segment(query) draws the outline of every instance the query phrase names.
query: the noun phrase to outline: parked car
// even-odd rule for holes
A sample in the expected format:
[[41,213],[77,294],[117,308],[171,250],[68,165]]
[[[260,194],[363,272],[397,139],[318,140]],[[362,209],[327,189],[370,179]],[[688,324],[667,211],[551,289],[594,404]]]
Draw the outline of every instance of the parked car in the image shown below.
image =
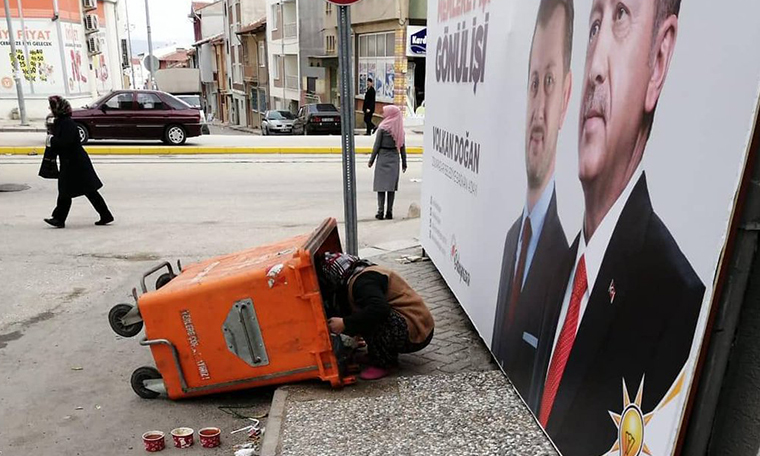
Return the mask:
[[306,135],[323,133],[324,134],[341,134],[341,120],[340,111],[332,104],[316,103],[302,106],[299,110],[294,123],[293,128],[294,134],[302,134]]
[[184,144],[187,138],[200,136],[202,130],[201,115],[199,110],[165,92],[142,90],[118,90],[105,96],[91,105],[73,111],[72,118],[76,123],[81,143],[85,144],[91,139],[120,139],[161,140],[167,144],[176,145]]
[[202,130],[202,134],[206,135],[210,135],[210,130],[202,104],[200,95],[194,94],[174,94],[175,97],[183,101],[192,107],[199,110],[201,115]]
[[271,110],[265,112],[261,122],[262,135],[266,135],[278,133],[284,133],[291,134],[293,130],[293,125],[296,117],[289,111],[283,110]]

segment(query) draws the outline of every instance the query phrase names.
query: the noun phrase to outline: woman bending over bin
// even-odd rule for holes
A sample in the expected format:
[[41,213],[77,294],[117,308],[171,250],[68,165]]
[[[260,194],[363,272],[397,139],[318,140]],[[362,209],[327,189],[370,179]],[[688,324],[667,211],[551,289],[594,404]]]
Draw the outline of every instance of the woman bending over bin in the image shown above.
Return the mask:
[[328,324],[332,333],[360,336],[366,341],[368,353],[367,367],[360,373],[360,379],[375,380],[386,376],[391,368],[397,365],[398,354],[416,352],[426,347],[433,338],[434,326],[433,317],[421,298],[401,276],[391,270],[347,254],[327,252],[320,266],[322,281],[334,293],[339,308],[344,310],[343,317],[329,318]]

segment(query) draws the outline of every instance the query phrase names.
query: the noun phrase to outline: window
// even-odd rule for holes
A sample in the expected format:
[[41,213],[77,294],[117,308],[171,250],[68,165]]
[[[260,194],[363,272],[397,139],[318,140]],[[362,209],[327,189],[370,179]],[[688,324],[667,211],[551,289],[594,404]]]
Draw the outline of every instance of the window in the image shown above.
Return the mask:
[[278,30],[279,26],[279,5],[272,5],[272,29],[274,30]]
[[131,93],[123,93],[115,96],[108,100],[105,104],[109,110],[129,110],[133,109],[133,101]]
[[243,84],[243,65],[242,61],[243,57],[242,52],[242,46],[234,46],[232,55],[233,69],[233,82],[237,84]]
[[259,89],[259,110],[260,112],[264,112],[268,109],[268,105],[266,97],[266,93],[265,89]]
[[166,108],[162,100],[156,95],[152,93],[137,93],[137,101],[139,109],[146,110],[162,110],[166,109]]
[[265,44],[263,41],[258,43],[258,58],[260,68],[265,66],[266,59],[266,55]]
[[381,101],[392,102],[394,97],[395,64],[395,32],[384,32],[386,33],[365,34],[359,36],[358,75],[358,95],[366,94],[368,77],[373,79],[377,99]]
[[275,55],[274,60],[274,79],[276,80],[280,80],[281,78],[281,71],[282,67],[283,59],[281,55]]
[[334,54],[336,51],[336,37],[331,35],[327,35],[329,36],[326,36],[326,53],[329,54]]
[[307,92],[315,93],[316,91],[316,82],[317,78],[315,77],[307,77]]

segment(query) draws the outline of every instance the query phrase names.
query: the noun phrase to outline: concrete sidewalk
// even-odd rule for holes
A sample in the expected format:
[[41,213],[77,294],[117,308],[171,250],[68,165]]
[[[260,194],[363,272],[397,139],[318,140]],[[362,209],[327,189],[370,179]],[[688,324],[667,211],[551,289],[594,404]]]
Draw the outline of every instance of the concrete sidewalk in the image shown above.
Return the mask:
[[421,255],[421,249],[417,247],[373,257],[373,261],[395,269],[422,295],[436,319],[435,335],[430,345],[419,353],[400,356],[400,368],[393,376],[376,382],[362,382],[339,391],[322,384],[310,383],[280,387],[275,393],[262,452],[263,456],[438,455],[557,455],[555,450],[511,385],[493,362],[490,354],[433,264],[429,261],[401,264],[396,260],[407,255]]

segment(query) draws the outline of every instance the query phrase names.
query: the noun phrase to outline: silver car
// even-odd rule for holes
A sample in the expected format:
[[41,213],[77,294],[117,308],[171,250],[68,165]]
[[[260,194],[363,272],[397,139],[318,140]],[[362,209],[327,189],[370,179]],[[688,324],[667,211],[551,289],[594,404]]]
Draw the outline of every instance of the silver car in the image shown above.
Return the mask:
[[269,110],[271,111],[266,111],[262,119],[261,128],[263,135],[278,134],[278,133],[287,134],[292,134],[295,117],[290,111],[284,110]]

